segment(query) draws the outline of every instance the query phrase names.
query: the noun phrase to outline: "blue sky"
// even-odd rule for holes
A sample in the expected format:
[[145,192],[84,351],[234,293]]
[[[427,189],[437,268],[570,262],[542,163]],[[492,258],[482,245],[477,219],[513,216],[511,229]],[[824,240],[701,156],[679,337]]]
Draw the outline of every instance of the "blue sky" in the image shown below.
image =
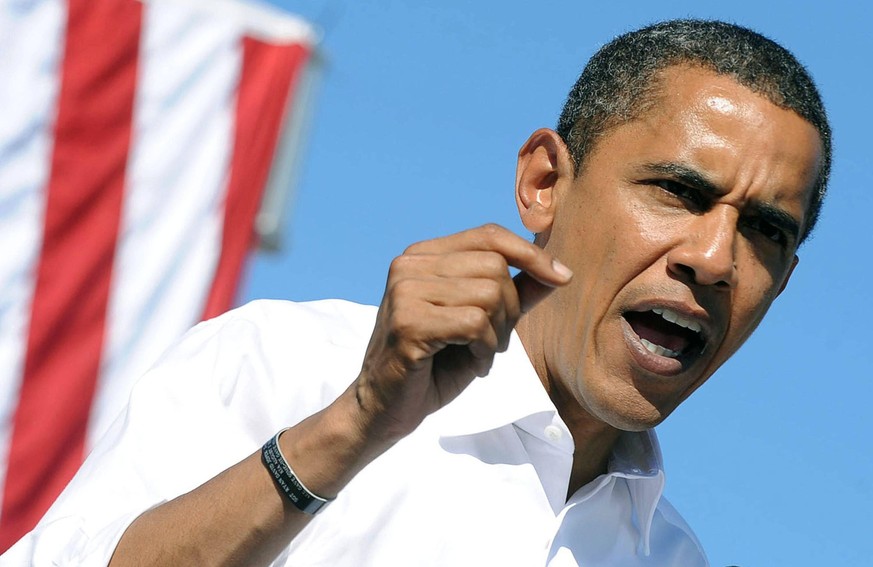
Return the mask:
[[835,134],[835,159],[830,194],[816,236],[800,250],[801,262],[791,282],[758,331],[731,361],[659,428],[668,474],[667,496],[695,528],[714,566],[775,566],[870,565],[871,524],[867,513],[873,505],[873,425],[870,346],[866,325],[873,317],[867,286],[873,280],[871,222],[873,207],[873,160],[870,149],[873,53],[873,6],[859,2],[615,2],[503,1],[457,2],[272,1],[275,5],[301,12],[323,28],[326,65],[298,189],[285,232],[285,249],[280,255],[258,255],[250,265],[242,300],[271,296],[298,300],[337,297],[378,304],[389,262],[410,243],[494,221],[525,235],[515,216],[513,186],[516,151],[533,129],[554,125],[562,100],[590,54],[614,35],[659,19],[689,16],[724,19],[752,27],[789,47],[813,72],[829,109]]

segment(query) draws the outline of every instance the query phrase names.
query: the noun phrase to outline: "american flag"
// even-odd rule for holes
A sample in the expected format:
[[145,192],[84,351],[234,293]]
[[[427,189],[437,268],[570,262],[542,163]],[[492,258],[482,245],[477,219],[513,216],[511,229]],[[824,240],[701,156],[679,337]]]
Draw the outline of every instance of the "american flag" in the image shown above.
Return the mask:
[[316,36],[306,21],[265,6],[237,0],[0,0],[0,488],[0,553],[32,527],[67,483],[93,444],[126,401],[130,385],[174,339],[200,319],[213,316],[231,307],[245,258],[253,243],[253,225],[266,185],[286,179],[294,120]]

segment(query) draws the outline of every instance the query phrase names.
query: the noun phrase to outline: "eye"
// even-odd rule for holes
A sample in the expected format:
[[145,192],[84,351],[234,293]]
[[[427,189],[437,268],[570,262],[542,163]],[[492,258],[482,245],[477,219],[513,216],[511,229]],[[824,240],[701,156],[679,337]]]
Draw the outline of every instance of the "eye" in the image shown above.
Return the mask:
[[686,202],[693,210],[705,210],[708,206],[708,201],[703,193],[699,190],[691,186],[675,181],[667,179],[662,179],[658,180],[652,180],[650,183],[675,196]]
[[745,224],[750,228],[765,238],[780,245],[782,247],[786,247],[789,239],[786,233],[781,229],[775,225],[759,217],[754,217],[746,220]]

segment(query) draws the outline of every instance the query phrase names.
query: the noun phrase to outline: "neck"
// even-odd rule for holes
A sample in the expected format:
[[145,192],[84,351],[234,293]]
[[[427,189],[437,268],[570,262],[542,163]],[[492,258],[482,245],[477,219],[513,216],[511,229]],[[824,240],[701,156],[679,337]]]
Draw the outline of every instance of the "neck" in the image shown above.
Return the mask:
[[573,461],[567,494],[567,500],[579,489],[607,471],[608,463],[615,444],[621,434],[621,431],[591,419],[585,422],[570,423],[562,412],[558,410],[572,434],[575,448]]
[[534,310],[519,321],[516,330],[530,360],[550,398],[573,436],[575,451],[567,495],[568,499],[580,488],[606,472],[610,455],[620,435],[621,431],[598,419],[586,410],[577,398],[568,391],[567,383],[551,372],[546,361],[543,341],[537,338],[545,336]]

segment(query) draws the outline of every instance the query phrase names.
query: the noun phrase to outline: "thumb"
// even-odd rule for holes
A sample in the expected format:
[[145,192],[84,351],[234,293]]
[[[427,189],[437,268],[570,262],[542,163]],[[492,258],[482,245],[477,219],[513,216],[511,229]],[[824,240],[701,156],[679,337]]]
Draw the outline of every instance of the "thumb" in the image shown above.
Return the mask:
[[522,313],[526,313],[556,289],[555,286],[548,285],[539,281],[527,273],[522,271],[513,277],[513,282],[518,293],[520,309]]

